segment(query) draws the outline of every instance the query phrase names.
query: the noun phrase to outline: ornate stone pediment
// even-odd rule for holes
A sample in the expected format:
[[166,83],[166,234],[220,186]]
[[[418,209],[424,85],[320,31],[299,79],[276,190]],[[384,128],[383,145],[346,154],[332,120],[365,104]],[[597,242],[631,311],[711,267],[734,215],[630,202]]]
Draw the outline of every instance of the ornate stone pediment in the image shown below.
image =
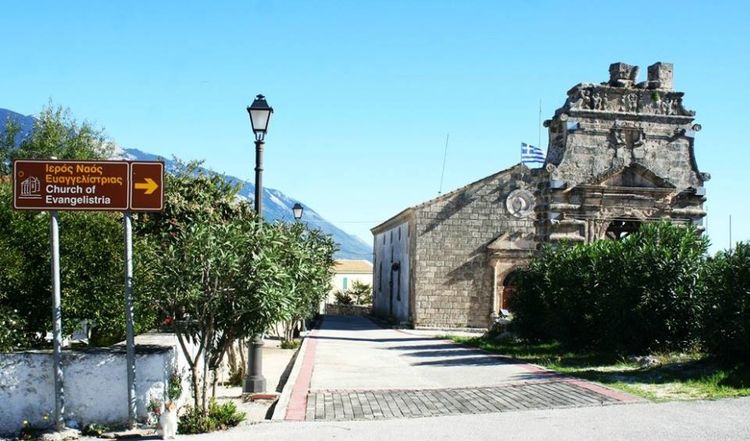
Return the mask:
[[533,234],[525,234],[517,232],[511,233],[504,233],[499,236],[487,246],[488,250],[492,253],[514,251],[534,251],[536,248],[536,242]]
[[676,187],[671,183],[655,174],[650,170],[638,163],[633,163],[625,167],[616,168],[594,178],[590,183],[596,185],[607,187],[624,187],[647,188],[676,189]]

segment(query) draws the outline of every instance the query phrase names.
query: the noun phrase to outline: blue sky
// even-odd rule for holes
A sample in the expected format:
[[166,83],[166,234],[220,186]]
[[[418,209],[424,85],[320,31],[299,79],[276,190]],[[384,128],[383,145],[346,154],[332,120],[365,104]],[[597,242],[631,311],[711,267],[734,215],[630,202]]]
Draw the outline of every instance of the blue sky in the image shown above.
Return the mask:
[[750,33],[746,20],[750,13],[750,2],[722,1],[545,2],[541,1],[263,1],[130,1],[6,2],[0,15],[3,61],[0,71],[0,106],[25,114],[37,113],[49,100],[69,108],[76,117],[96,123],[117,143],[166,156],[205,160],[212,169],[252,180],[254,156],[246,108],[256,93],[264,93],[275,111],[267,138],[264,183],[301,200],[344,229],[370,241],[369,228],[405,208],[438,195],[446,133],[450,134],[443,190],[448,191],[519,162],[520,142],[537,143],[539,99],[544,120],[564,103],[566,90],[578,83],[606,81],[610,62],[622,61],[644,67],[657,61],[673,62],[675,89],[685,91],[685,106],[697,111],[696,121],[704,127],[695,139],[698,167],[714,176],[708,184],[708,230],[715,249],[728,247],[728,218],[732,215],[734,240],[750,240],[746,155]]

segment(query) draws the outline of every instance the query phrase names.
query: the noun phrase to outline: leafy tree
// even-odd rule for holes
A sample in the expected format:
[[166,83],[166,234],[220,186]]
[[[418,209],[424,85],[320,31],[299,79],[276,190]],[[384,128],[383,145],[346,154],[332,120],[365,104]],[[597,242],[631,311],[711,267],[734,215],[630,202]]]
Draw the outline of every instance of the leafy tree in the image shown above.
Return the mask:
[[[232,281],[238,274],[240,266],[236,243],[243,240],[242,233],[234,224],[208,223],[198,222],[177,233],[161,247],[155,247],[147,257],[148,264],[155,269],[153,300],[163,313],[171,315],[178,339],[191,370],[191,380],[196,408],[207,409],[207,379],[208,369],[203,369],[201,379],[200,365],[208,366],[210,357],[222,332],[219,323],[221,319],[221,303],[232,288]],[[190,352],[187,342],[195,342],[198,349],[194,352]]]
[[368,284],[354,280],[351,288],[346,290],[337,290],[334,294],[335,300],[337,304],[348,305],[352,304],[357,305],[372,305],[372,287]]
[[352,297],[348,294],[347,290],[336,290],[334,293],[335,303],[341,305],[351,305],[354,301]]
[[318,312],[319,306],[328,294],[334,261],[333,256],[336,250],[336,245],[330,237],[318,230],[310,230],[300,223],[274,225],[280,230],[284,242],[279,249],[280,264],[291,275],[284,289],[288,292],[289,300],[286,307],[283,311],[284,334],[282,338],[287,341],[292,340],[294,336],[294,330],[299,322],[309,319]]
[[[221,176],[200,171],[198,163],[180,164],[167,178],[164,213],[139,215],[139,231],[148,237],[151,251],[147,254],[148,266],[155,269],[149,282],[152,300],[162,317],[172,320],[175,331],[190,365],[195,408],[205,412],[207,404],[208,371],[217,369],[225,353],[237,341],[263,332],[275,321],[280,319],[291,301],[288,287],[291,273],[282,264],[280,257],[285,246],[293,247],[284,235],[284,227],[259,222],[246,203],[236,197],[237,188],[227,184]],[[190,353],[187,342],[195,343],[198,352]]]
[[70,110],[50,103],[35,117],[34,126],[31,135],[19,140],[20,126],[14,121],[7,121],[4,133],[0,140],[0,173],[5,174],[10,174],[10,161],[14,159],[49,159],[53,157],[60,159],[75,159],[79,160],[104,159],[110,157],[114,149],[113,143],[107,140],[102,130],[96,128],[87,122],[78,122],[71,114]]
[[[60,217],[61,282],[64,333],[70,334],[83,319],[93,323],[92,340],[93,344],[109,344],[125,336],[124,311],[122,304],[122,289],[124,276],[122,227],[119,214],[61,212]],[[32,347],[44,345],[44,337],[51,328],[50,314],[39,312],[51,311],[49,213],[12,210],[12,190],[10,176],[0,178],[0,314],[6,317],[10,344],[1,345],[6,351],[12,347]],[[100,159],[105,157],[111,147],[101,133],[86,123],[79,124],[70,115],[70,111],[50,106],[41,111],[36,121],[33,133],[24,139],[18,139],[19,126],[12,121],[7,122],[4,136],[0,137],[0,173],[10,173],[10,158],[35,158]],[[145,302],[141,296],[135,295],[136,329],[143,330],[152,324],[153,316],[142,308]],[[136,266],[136,276],[144,272]]]
[[[336,244],[321,232],[308,230],[300,224],[269,224],[259,221],[246,202],[237,196],[237,188],[227,183],[222,176],[201,171],[198,163],[178,163],[176,169],[166,176],[164,212],[134,214],[136,268],[135,281],[136,331],[144,330],[158,322],[171,323],[190,366],[195,410],[206,415],[208,403],[208,371],[215,371],[228,349],[237,341],[264,332],[278,320],[297,321],[311,316],[328,289]],[[104,213],[60,213],[64,325],[71,327],[81,318],[95,322],[93,341],[104,344],[125,335],[121,301],[123,254],[122,230],[119,215]],[[0,337],[0,349],[42,344],[41,338],[51,326],[46,316],[38,313],[39,309],[49,310],[49,214],[12,211],[9,177],[0,180]],[[6,174],[12,158],[94,159],[104,157],[112,146],[88,124],[77,124],[66,111],[49,107],[42,112],[31,136],[18,141],[18,127],[11,122],[0,142],[0,166]],[[189,351],[189,342],[197,344],[197,352]]]
[[353,298],[356,305],[368,305],[372,304],[372,289],[371,285],[356,280],[353,281],[351,289],[348,290],[348,294]]

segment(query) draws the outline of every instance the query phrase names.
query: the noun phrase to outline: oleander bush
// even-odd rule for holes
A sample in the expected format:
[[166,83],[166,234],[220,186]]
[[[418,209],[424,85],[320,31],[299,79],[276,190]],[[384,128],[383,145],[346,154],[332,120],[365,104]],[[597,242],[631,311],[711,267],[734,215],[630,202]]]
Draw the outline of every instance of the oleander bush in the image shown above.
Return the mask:
[[517,291],[509,302],[514,315],[513,328],[523,337],[533,339],[555,339],[572,349],[590,349],[621,353],[643,353],[655,351],[690,350],[700,342],[701,297],[703,292],[700,275],[705,262],[708,241],[691,226],[677,226],[666,223],[645,224],[639,231],[619,241],[602,241],[586,244],[546,247],[527,269],[520,271]]

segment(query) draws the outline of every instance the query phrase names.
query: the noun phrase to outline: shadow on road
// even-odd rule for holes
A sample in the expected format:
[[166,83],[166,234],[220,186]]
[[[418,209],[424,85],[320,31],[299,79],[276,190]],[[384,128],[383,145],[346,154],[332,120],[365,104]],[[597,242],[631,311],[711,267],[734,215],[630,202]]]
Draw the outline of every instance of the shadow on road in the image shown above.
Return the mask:
[[370,338],[348,337],[318,336],[310,336],[309,338],[313,340],[331,340],[354,341],[363,341],[381,343],[395,342],[414,341],[431,341],[435,339],[431,338]]

